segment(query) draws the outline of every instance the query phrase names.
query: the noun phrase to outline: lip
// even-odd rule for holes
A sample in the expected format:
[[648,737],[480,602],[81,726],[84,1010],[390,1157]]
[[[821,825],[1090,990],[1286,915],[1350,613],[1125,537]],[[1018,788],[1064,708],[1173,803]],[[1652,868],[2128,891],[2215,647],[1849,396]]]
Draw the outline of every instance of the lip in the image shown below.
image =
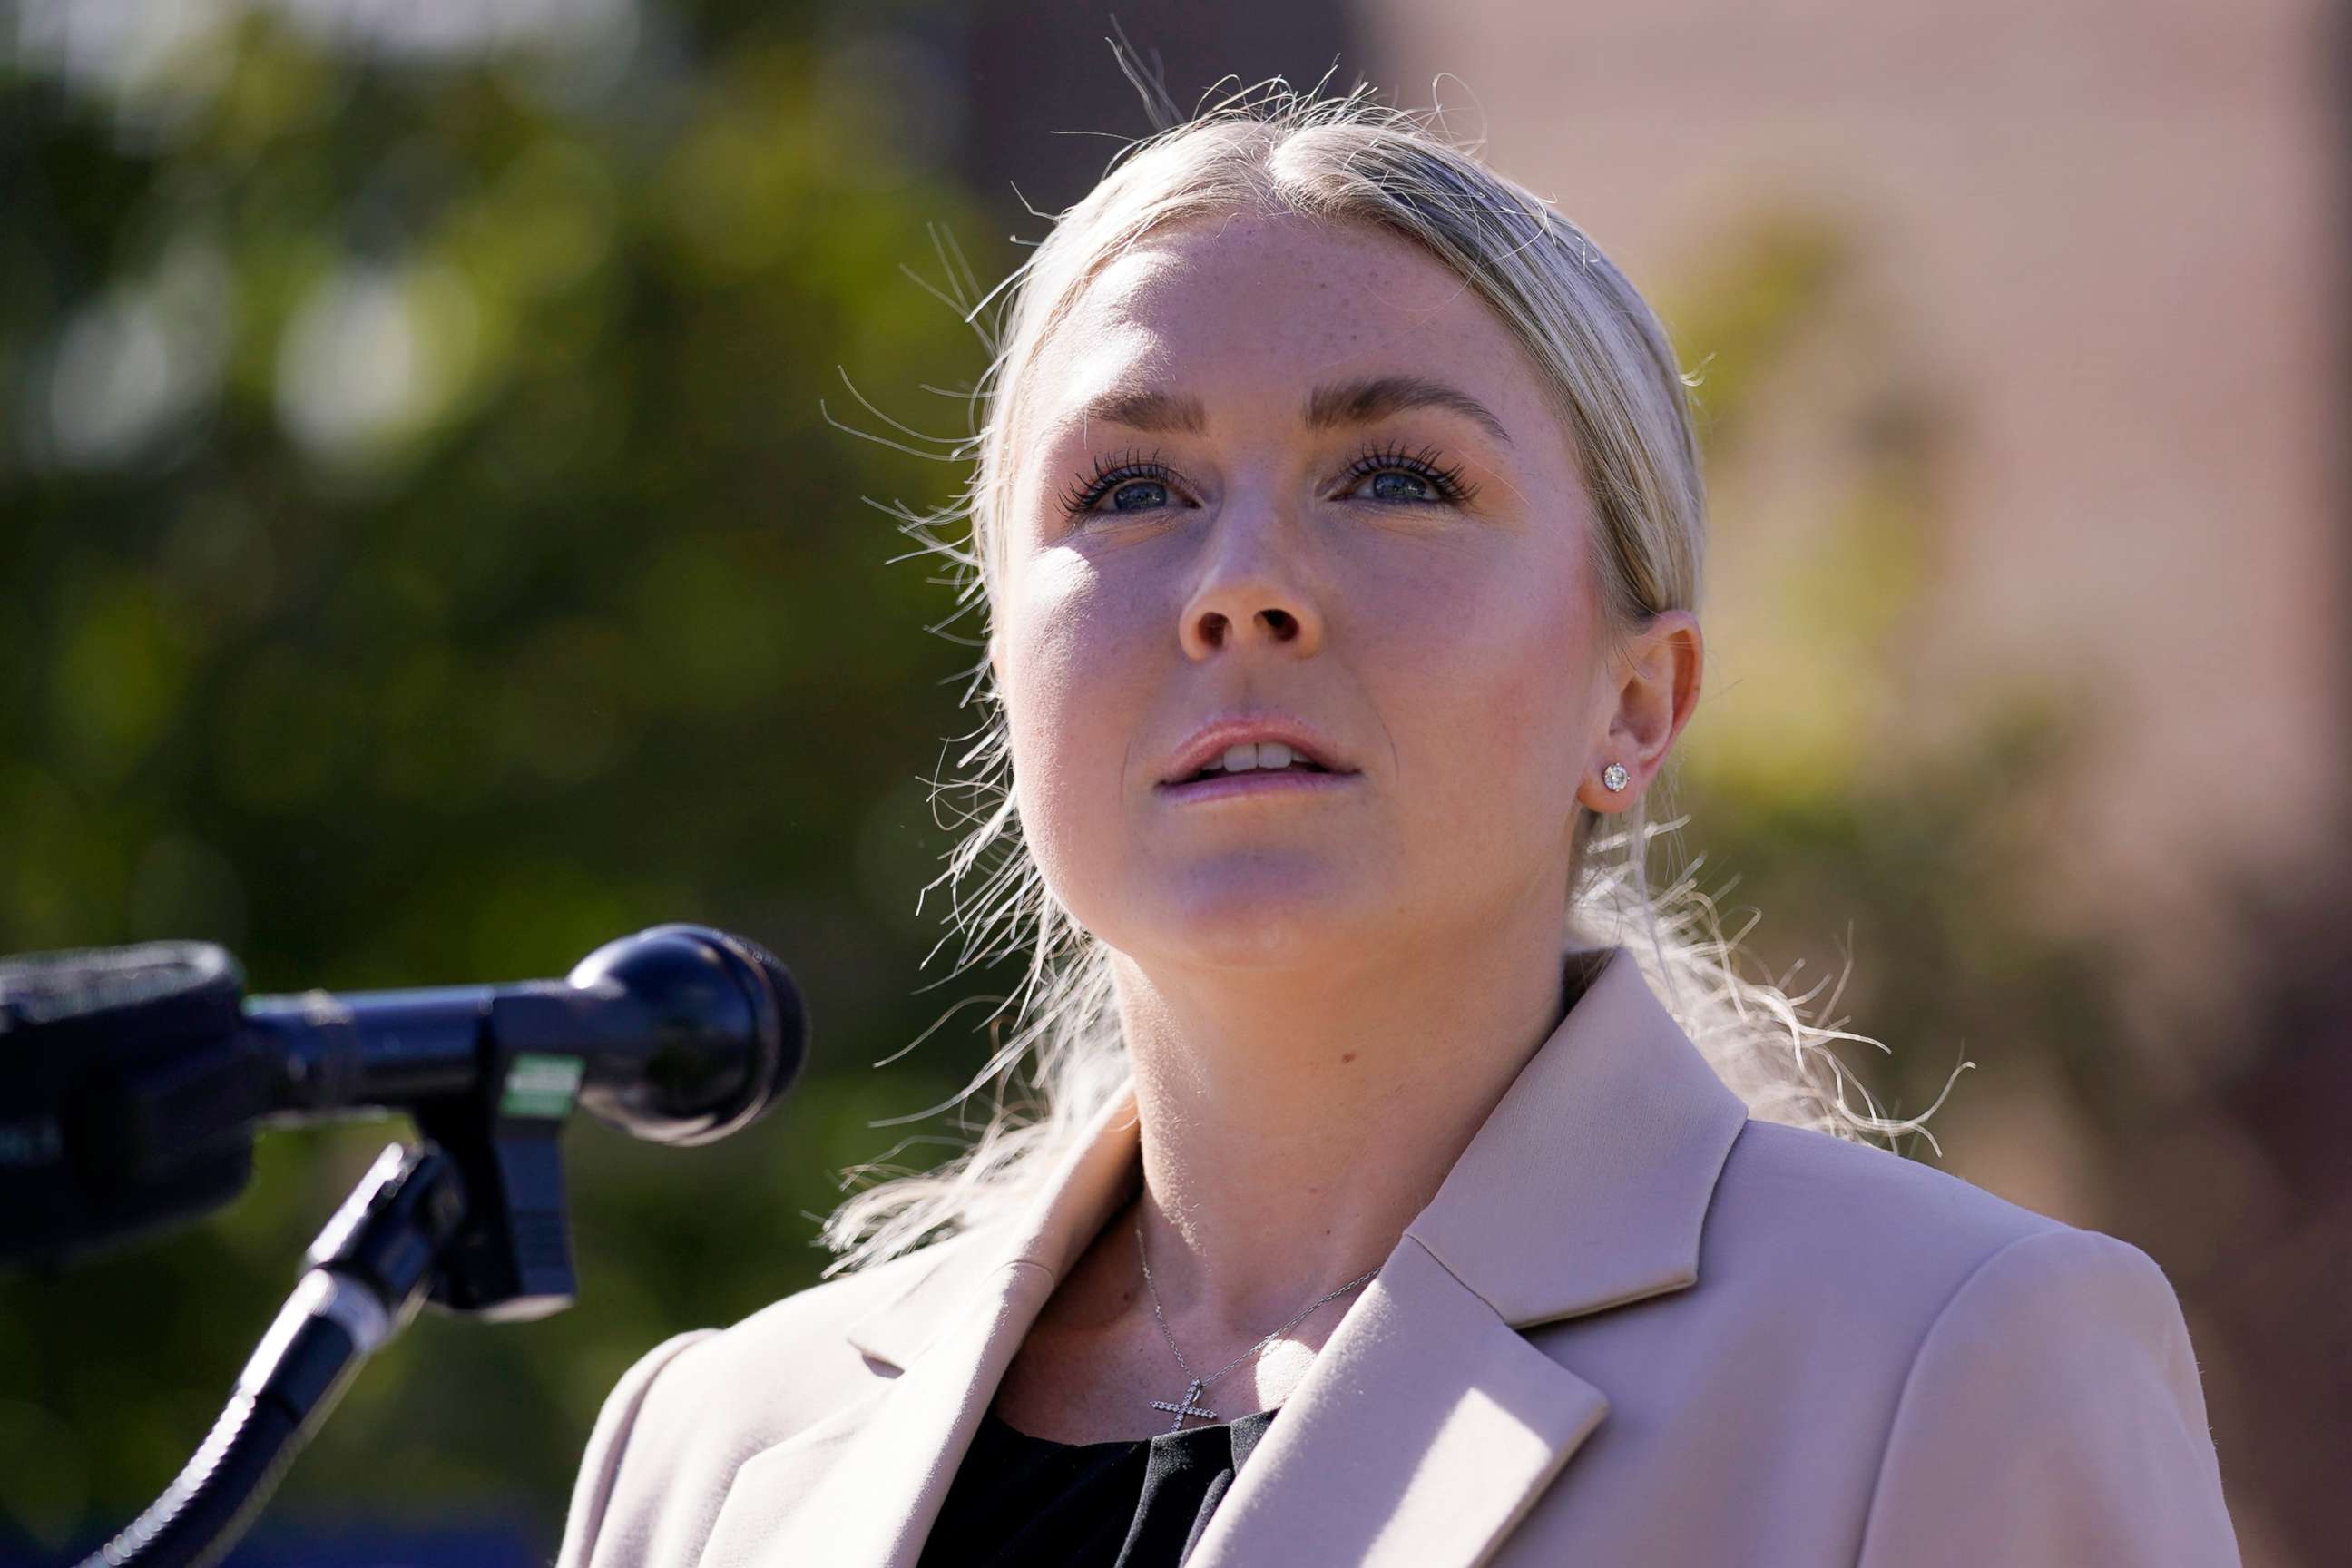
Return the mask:
[[1299,773],[1251,771],[1159,786],[1160,793],[1175,802],[1202,803],[1254,797],[1304,796],[1323,795],[1351,787],[1359,775],[1352,773]]
[[1351,775],[1356,772],[1332,742],[1312,727],[1286,714],[1269,712],[1223,714],[1197,731],[1172,757],[1159,786],[1164,790],[1192,786],[1181,784],[1234,746],[1244,742],[1279,742],[1327,771],[1325,775],[1299,775],[1307,777]]

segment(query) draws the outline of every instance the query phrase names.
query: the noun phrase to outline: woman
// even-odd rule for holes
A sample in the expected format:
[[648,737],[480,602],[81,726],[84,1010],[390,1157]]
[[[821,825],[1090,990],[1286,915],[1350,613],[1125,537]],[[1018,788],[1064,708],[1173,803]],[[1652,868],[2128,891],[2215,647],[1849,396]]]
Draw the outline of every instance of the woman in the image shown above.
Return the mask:
[[2149,1257],[1859,1142],[1901,1124],[1848,1110],[1818,1030],[1659,915],[1642,879],[1643,805],[1700,691],[1703,489],[1685,381],[1654,313],[1583,234],[1412,119],[1350,97],[1228,102],[1134,147],[1024,265],[976,452],[967,586],[983,595],[1005,796],[954,869],[1018,826],[1022,841],[968,918],[976,932],[1035,920],[1031,1021],[991,1070],[1035,1052],[1043,1115],[997,1124],[950,1166],[862,1192],[827,1225],[844,1275],[736,1324],[657,1345],[614,1389],[589,1440],[559,1565],[1247,1564],[2229,1564],[2238,1557],[2178,1301]]

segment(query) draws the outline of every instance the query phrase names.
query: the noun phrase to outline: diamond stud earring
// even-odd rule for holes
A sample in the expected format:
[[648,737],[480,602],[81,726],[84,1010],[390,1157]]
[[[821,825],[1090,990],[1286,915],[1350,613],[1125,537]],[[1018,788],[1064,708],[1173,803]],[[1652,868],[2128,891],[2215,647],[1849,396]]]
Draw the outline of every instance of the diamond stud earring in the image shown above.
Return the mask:
[[1630,778],[1628,773],[1623,764],[1612,762],[1603,772],[1602,780],[1607,788],[1613,792],[1624,790]]

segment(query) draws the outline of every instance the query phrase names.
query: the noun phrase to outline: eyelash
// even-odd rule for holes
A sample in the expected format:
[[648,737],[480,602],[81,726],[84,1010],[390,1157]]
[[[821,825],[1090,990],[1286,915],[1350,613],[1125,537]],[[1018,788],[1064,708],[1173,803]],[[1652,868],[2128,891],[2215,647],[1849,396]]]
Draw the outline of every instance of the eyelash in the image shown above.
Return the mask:
[[[1476,493],[1476,486],[1465,480],[1460,466],[1440,467],[1433,460],[1436,448],[1425,447],[1419,455],[1393,447],[1368,450],[1350,464],[1347,478],[1356,481],[1385,470],[1403,470],[1425,480],[1438,492],[1435,500],[1399,501],[1391,504],[1423,506],[1466,504]],[[1080,476],[1060,500],[1064,513],[1073,518],[1088,512],[1098,500],[1125,483],[1143,479],[1171,485],[1177,477],[1161,462],[1156,449],[1149,458],[1139,458],[1132,453],[1115,462],[1097,458],[1092,477]]]

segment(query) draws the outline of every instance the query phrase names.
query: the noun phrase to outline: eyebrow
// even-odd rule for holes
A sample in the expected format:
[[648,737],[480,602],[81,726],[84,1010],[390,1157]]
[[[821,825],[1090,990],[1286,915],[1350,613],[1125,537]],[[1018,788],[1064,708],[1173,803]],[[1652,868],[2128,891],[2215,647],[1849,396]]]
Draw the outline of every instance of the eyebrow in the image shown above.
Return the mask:
[[[1509,447],[1513,440],[1498,418],[1479,401],[1450,385],[1413,375],[1381,375],[1317,386],[1309,395],[1301,416],[1308,429],[1326,431],[1372,423],[1394,414],[1417,407],[1437,407],[1467,417]],[[1107,393],[1089,401],[1079,412],[1082,421],[1101,420],[1140,431],[1201,434],[1206,429],[1206,409],[1198,396],[1156,391]]]

